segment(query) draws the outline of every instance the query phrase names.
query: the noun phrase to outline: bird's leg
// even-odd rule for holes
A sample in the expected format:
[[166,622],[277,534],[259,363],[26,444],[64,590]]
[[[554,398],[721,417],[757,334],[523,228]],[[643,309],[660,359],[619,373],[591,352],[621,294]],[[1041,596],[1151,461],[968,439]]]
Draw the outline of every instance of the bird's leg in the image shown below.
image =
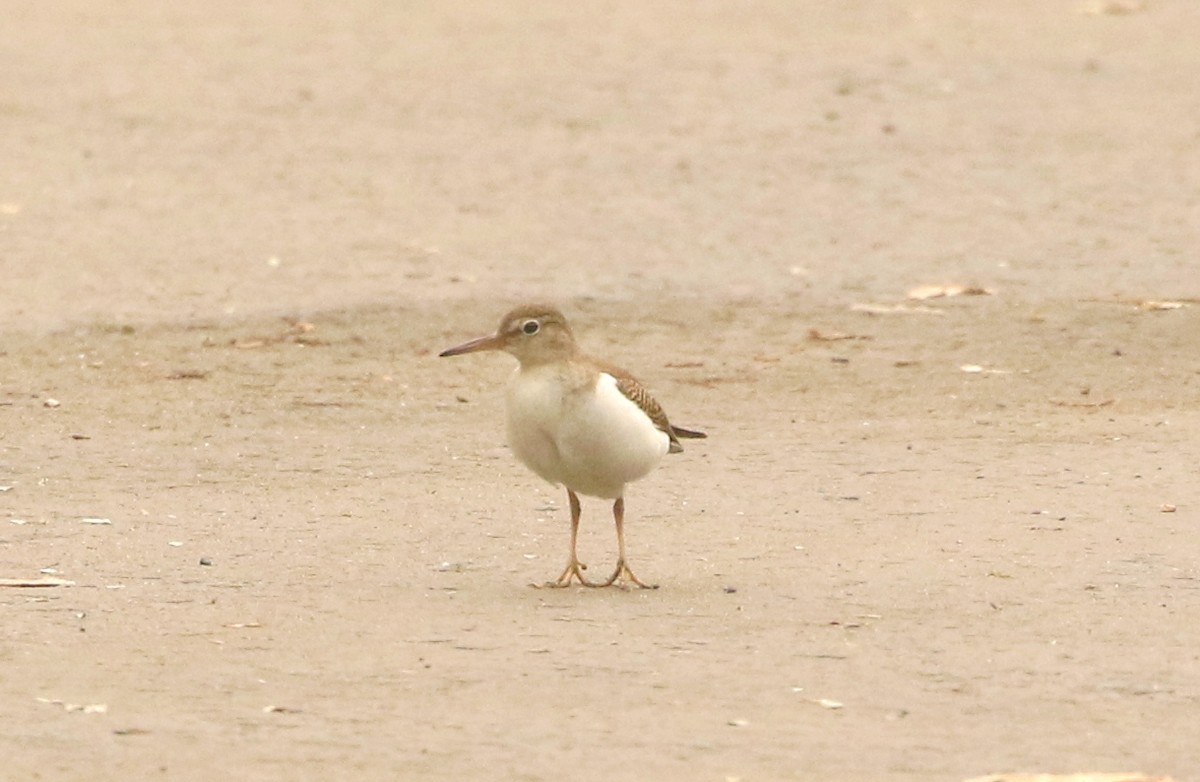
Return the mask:
[[615,501],[613,507],[613,514],[617,533],[619,554],[616,569],[609,579],[597,586],[608,586],[613,584],[619,579],[624,578],[644,589],[658,589],[657,585],[646,584],[639,579],[626,564],[625,547],[623,528],[624,505],[623,496]]
[[578,578],[581,585],[592,587],[600,585],[584,579],[582,571],[587,567],[577,559],[577,541],[581,512],[581,505],[578,497],[572,490],[568,489],[568,495],[571,519],[570,554],[568,562],[564,570],[557,580],[534,586],[538,588],[563,588],[569,586],[573,578]]

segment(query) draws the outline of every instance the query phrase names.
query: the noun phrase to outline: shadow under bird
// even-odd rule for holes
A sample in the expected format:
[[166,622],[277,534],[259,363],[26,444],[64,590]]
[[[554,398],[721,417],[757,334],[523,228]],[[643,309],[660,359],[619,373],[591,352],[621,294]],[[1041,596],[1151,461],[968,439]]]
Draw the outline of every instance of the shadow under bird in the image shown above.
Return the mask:
[[[567,587],[575,578],[586,587],[610,586],[625,578],[642,588],[656,588],[639,580],[627,564],[623,525],[625,485],[650,473],[667,453],[681,452],[680,438],[705,438],[705,433],[671,425],[662,408],[633,376],[624,370],[581,353],[565,317],[556,308],[540,305],[525,305],[506,313],[496,333],[447,349],[439,355],[445,357],[481,351],[505,351],[520,362],[506,386],[507,440],[518,459],[543,479],[566,487],[571,515],[570,555],[563,573],[544,587]],[[578,494],[611,499],[618,543],[618,562],[611,576],[603,582],[587,581],[576,552],[581,509]]]

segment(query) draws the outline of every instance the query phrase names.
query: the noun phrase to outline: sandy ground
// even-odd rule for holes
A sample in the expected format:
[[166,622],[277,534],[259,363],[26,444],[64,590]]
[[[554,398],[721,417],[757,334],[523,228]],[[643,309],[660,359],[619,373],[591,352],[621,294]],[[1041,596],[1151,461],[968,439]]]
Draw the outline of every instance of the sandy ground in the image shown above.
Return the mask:
[[[1007,771],[1131,771],[1200,778],[1200,552],[1196,492],[1200,445],[1200,125],[1200,6],[1187,0],[1134,2],[695,3],[165,4],[11,3],[0,31],[0,259],[5,307],[0,312],[0,579],[68,579],[61,587],[0,587],[0,775],[10,779],[671,779],[952,780]],[[710,432],[627,494],[632,565],[659,591],[529,589],[559,572],[567,551],[565,496],[518,466],[503,444],[501,385],[512,364],[505,356],[435,359],[438,349],[489,331],[511,304],[548,298],[567,310],[585,347],[639,373],[677,422]],[[616,548],[605,502],[584,504],[583,559],[606,571]],[[979,285],[991,295],[907,300],[915,285]]]

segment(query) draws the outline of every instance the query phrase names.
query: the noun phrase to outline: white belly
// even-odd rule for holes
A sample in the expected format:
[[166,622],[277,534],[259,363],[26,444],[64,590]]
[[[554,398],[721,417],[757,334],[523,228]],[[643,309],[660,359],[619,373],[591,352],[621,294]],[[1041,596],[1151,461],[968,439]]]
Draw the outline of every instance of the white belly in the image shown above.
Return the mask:
[[601,372],[594,388],[568,392],[569,385],[551,367],[541,367],[523,371],[518,369],[509,382],[507,398],[508,442],[519,459],[540,476],[582,494],[613,499],[622,496],[624,485],[647,475],[668,451],[669,440],[634,403],[620,393],[612,376]]

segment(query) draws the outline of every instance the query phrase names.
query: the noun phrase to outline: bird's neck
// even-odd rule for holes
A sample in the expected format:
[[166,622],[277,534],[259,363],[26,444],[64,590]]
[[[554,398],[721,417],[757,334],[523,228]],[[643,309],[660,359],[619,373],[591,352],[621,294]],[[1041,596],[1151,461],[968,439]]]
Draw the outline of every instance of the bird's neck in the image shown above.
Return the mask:
[[540,350],[517,356],[522,371],[553,364],[567,364],[578,358],[580,353],[574,343],[552,345]]

